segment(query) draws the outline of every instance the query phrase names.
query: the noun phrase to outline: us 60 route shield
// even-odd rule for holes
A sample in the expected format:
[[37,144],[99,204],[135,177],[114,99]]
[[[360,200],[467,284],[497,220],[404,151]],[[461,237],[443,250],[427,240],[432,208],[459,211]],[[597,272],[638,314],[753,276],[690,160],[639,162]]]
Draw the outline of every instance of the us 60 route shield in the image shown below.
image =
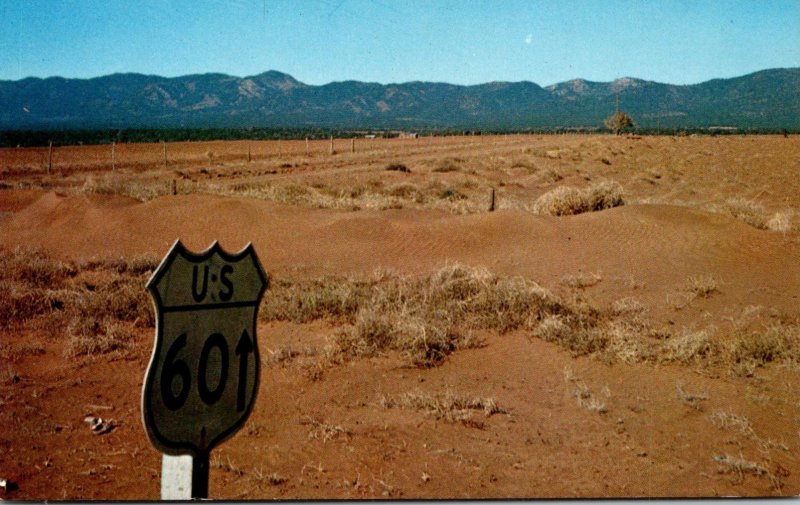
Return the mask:
[[144,382],[142,400],[143,421],[150,441],[161,452],[172,455],[183,454],[206,456],[213,447],[232,435],[248,417],[258,390],[260,361],[256,339],[257,308],[269,282],[250,243],[237,254],[229,254],[215,242],[205,251],[198,254],[188,251],[178,239],[148,282],[147,287],[155,302],[157,317],[155,344]]

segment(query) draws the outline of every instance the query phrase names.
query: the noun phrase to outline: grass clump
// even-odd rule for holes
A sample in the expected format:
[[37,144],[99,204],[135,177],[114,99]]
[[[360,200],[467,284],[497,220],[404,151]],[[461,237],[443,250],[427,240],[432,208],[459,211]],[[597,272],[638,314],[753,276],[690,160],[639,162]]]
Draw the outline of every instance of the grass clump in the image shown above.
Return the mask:
[[449,158],[444,158],[437,161],[432,170],[433,172],[442,173],[453,172],[461,170],[461,164],[465,161],[461,158],[455,157],[447,157]]
[[720,354],[719,344],[712,337],[710,331],[706,330],[692,332],[687,330],[682,336],[676,338],[670,339],[663,347],[660,358],[661,362],[675,362],[685,364],[698,363]]
[[390,171],[396,171],[406,173],[410,173],[411,171],[405,164],[401,163],[391,163],[386,166],[385,170]]
[[11,251],[0,251],[0,278],[9,281],[14,281],[25,284],[30,287],[43,288],[51,287],[67,277],[73,277],[76,273],[76,269],[73,265],[51,258],[44,251],[28,248],[18,247]]
[[109,353],[115,351],[122,351],[128,349],[136,337],[127,326],[111,318],[97,318],[89,316],[87,317],[73,319],[67,327],[67,340],[64,355],[68,357]]
[[448,388],[444,394],[433,395],[422,393],[405,393],[395,397],[382,397],[380,401],[381,406],[388,409],[395,408],[424,411],[427,415],[450,422],[461,422],[468,425],[481,424],[475,422],[472,418],[473,412],[482,412],[487,418],[493,415],[507,412],[506,410],[498,406],[494,399],[454,393]]
[[796,330],[779,323],[768,326],[761,331],[753,331],[739,330],[730,343],[728,349],[732,363],[761,366],[767,363],[786,359],[797,362],[798,356],[798,335]]
[[557,216],[573,215],[602,210],[618,206],[624,205],[623,191],[621,186],[612,180],[591,185],[583,189],[567,186],[560,186],[540,196],[533,205],[533,211],[538,214],[543,214]]
[[749,225],[759,229],[766,229],[767,215],[763,206],[753,201],[742,198],[728,199],[724,206],[724,210],[733,217],[742,221]]
[[42,288],[23,283],[0,280],[0,328],[18,327],[38,318],[64,308],[65,300],[65,293],[61,290]]
[[791,225],[792,211],[780,211],[771,216],[762,205],[752,200],[748,200],[744,198],[734,198],[726,201],[722,207],[723,211],[749,225],[758,229],[785,233],[791,230]]
[[[564,376],[570,395],[575,398],[579,407],[601,414],[607,413],[605,402],[592,392],[583,380],[579,379],[569,367],[564,368]],[[607,387],[604,390],[604,394],[607,398],[610,397],[610,392]]]
[[697,297],[706,298],[710,297],[710,295],[718,291],[718,281],[711,275],[701,275],[697,276],[692,276],[687,279],[685,286],[686,291]]
[[766,223],[767,230],[783,233],[789,232],[792,228],[791,219],[793,215],[793,211],[779,211],[774,214]]

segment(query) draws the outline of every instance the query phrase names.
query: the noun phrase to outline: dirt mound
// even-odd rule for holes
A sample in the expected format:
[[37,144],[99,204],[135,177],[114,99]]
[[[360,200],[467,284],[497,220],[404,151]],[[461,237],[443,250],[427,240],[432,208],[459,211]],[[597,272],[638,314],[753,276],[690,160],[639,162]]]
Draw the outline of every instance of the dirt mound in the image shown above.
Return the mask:
[[200,251],[216,240],[232,252],[252,241],[266,267],[273,273],[304,272],[310,275],[369,272],[378,267],[409,273],[426,273],[451,261],[486,267],[498,273],[523,276],[554,284],[565,276],[593,272],[608,278],[633,277],[634,281],[649,285],[674,285],[697,273],[712,273],[731,283],[796,286],[799,273],[792,267],[799,251],[779,234],[754,229],[730,217],[689,208],[663,205],[629,205],[600,212],[564,217],[537,216],[517,209],[461,216],[435,211],[410,209],[350,212],[321,209],[305,209],[251,199],[196,195],[162,197],[143,204],[119,196],[58,196],[49,192],[2,223],[0,243],[8,247],[22,243],[46,249],[57,257],[75,258],[134,256],[146,253],[163,255],[177,237],[190,247]]

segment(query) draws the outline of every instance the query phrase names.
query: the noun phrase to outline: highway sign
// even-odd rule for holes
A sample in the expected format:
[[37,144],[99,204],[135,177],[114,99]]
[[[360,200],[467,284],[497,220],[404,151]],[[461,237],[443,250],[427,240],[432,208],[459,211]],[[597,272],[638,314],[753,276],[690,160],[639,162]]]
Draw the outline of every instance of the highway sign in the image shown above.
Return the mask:
[[148,281],[147,288],[154,299],[157,315],[155,345],[145,377],[142,399],[142,414],[146,432],[153,445],[163,453],[172,455],[189,454],[195,458],[195,466],[207,461],[209,450],[236,432],[249,415],[258,389],[260,361],[256,339],[256,317],[261,298],[269,283],[251,244],[236,254],[226,253],[216,241],[204,252],[198,254],[188,251],[178,239]]

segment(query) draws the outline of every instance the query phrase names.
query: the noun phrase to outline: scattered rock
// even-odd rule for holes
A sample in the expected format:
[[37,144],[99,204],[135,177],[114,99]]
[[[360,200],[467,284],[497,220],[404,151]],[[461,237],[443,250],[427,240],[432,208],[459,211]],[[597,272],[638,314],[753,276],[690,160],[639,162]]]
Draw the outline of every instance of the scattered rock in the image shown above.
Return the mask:
[[83,419],[90,427],[93,433],[97,435],[108,433],[115,429],[116,425],[113,420],[107,419],[103,419],[99,417],[88,416]]

